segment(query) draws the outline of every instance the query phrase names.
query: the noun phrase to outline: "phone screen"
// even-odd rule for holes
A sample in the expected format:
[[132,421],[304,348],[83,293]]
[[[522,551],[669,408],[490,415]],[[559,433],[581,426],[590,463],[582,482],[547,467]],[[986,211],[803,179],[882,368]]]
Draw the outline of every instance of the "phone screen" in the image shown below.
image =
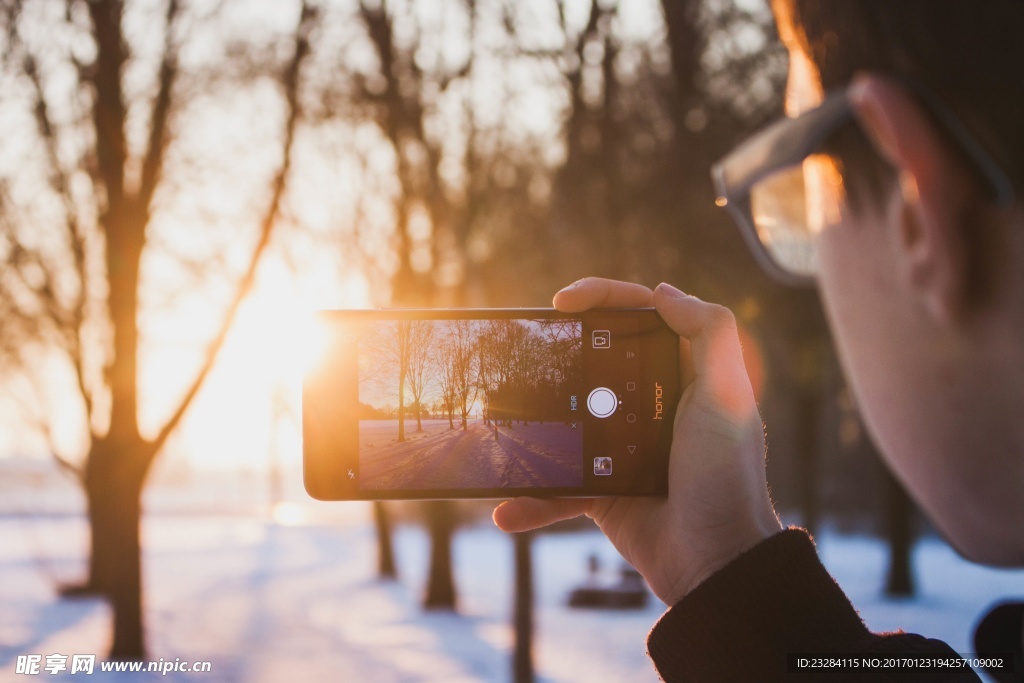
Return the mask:
[[307,379],[304,389],[304,454],[307,488],[314,497],[341,499],[493,497],[515,495],[650,495],[664,492],[674,411],[678,398],[678,339],[652,310],[600,311],[571,315],[547,309],[471,311],[338,311],[322,315],[332,340],[325,360]]

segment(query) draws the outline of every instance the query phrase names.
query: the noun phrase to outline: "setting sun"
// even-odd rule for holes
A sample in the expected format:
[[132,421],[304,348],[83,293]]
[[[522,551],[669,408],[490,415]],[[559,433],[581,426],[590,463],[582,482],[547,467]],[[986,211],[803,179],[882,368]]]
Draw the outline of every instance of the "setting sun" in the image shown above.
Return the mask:
[[[367,288],[362,277],[339,277],[329,267],[295,272],[280,261],[268,258],[255,287],[243,305],[206,384],[186,415],[179,434],[169,445],[170,450],[188,458],[188,463],[203,468],[265,468],[275,458],[291,462],[299,460],[301,447],[298,425],[302,378],[323,351],[326,336],[315,315],[322,308],[356,308],[368,305]],[[184,380],[194,372],[195,356],[166,343],[154,350],[152,362],[147,366],[141,386],[144,393],[142,427],[160,423],[182,390]],[[201,329],[206,311],[195,308],[181,314],[173,326],[183,330]]]

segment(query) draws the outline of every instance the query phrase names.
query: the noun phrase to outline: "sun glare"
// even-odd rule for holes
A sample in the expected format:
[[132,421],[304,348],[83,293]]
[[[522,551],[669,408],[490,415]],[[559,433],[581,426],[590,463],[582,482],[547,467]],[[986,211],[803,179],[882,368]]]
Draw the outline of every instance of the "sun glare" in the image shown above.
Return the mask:
[[317,320],[313,309],[302,310],[290,296],[272,294],[254,303],[245,321],[239,321],[238,337],[243,340],[250,370],[265,375],[268,381],[289,384],[302,377],[323,351],[325,332]]
[[296,350],[298,354],[297,365],[303,377],[320,361],[327,349],[329,334],[323,322],[312,313],[304,317],[300,324],[299,345]]
[[[297,295],[292,288],[266,288],[253,299],[244,321],[239,321],[238,336],[244,340],[250,357],[250,368],[259,367],[269,380],[287,384],[298,383],[323,355],[328,339],[328,332],[316,313],[325,304],[313,305]],[[337,290],[340,296],[333,298],[343,301],[346,307],[360,307],[366,304],[360,295],[365,290],[361,282],[343,283]]]
[[[175,446],[195,465],[205,468],[266,468],[272,461],[297,462],[301,456],[301,388],[303,377],[324,353],[328,334],[317,318],[317,309],[335,307],[366,307],[368,288],[362,277],[338,277],[335,270],[311,268],[305,272],[295,272],[281,264],[267,263],[256,286],[242,307],[211,374],[187,415]],[[184,382],[195,372],[195,356],[157,355],[147,374],[148,425],[158,425],[169,410],[169,401],[180,394]],[[188,329],[193,320],[177,320],[177,325]]]

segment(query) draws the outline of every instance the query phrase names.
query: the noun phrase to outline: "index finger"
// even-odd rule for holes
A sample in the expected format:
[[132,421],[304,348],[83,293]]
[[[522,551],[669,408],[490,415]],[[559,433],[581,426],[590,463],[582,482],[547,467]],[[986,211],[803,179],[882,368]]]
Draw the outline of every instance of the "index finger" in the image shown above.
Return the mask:
[[633,308],[653,306],[654,299],[652,290],[642,285],[596,277],[588,277],[577,281],[556,293],[553,299],[554,308],[564,312],[579,312],[595,308]]
[[714,399],[715,403],[738,421],[747,418],[752,411],[756,412],[756,405],[743,357],[734,316],[727,308],[702,301],[696,297],[688,295],[663,282],[657,289],[657,309],[662,318],[681,338],[689,342],[689,359],[692,363],[693,380],[701,392]]

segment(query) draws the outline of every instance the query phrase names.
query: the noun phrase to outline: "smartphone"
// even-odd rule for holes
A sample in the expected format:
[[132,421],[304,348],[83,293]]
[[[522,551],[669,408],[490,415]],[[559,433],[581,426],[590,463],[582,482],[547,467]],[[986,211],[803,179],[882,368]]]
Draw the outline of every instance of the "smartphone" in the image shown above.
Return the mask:
[[304,381],[302,406],[304,480],[307,493],[320,500],[436,499],[571,496],[665,495],[674,414],[680,396],[679,339],[652,309],[603,310],[572,314],[546,309],[325,310],[318,315],[327,335],[324,353]]

